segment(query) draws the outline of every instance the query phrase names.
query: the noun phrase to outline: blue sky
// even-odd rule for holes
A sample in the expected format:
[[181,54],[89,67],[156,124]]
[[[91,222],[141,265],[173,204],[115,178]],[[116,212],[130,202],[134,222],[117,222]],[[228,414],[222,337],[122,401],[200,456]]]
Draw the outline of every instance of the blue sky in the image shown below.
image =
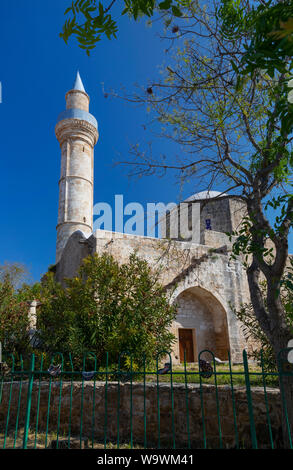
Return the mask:
[[157,68],[163,61],[163,47],[153,28],[145,27],[145,19],[138,24],[125,18],[119,21],[119,39],[110,41],[105,38],[97,47],[89,59],[73,39],[68,47],[58,36],[64,22],[64,12],[69,0],[17,0],[11,3],[1,2],[1,27],[0,25],[2,101],[0,105],[1,139],[0,143],[1,163],[1,204],[0,263],[7,261],[17,261],[25,263],[30,269],[36,281],[55,260],[55,250],[58,196],[58,183],[60,168],[60,153],[54,130],[58,113],[65,109],[65,94],[73,85],[77,69],[79,69],[86,89],[91,98],[90,111],[98,120],[100,137],[95,149],[95,189],[94,202],[103,201],[113,204],[115,194],[123,194],[125,202],[136,201],[141,203],[161,201],[166,202],[178,199],[179,190],[169,178],[162,180],[157,178],[129,179],[125,168],[113,167],[113,162],[127,157],[129,145],[143,137],[143,125],[146,119],[145,110],[129,105],[119,99],[103,98],[102,85],[119,90],[122,86],[130,87],[136,82],[144,86],[157,72]]
[[[108,41],[105,37],[89,57],[78,47],[75,40],[71,40],[68,47],[59,36],[64,20],[64,11],[69,4],[69,0],[17,0],[13,2],[1,2],[0,13],[0,25],[2,101],[0,105],[1,138],[0,143],[1,165],[1,179],[0,192],[1,198],[0,265],[5,261],[25,263],[31,271],[34,281],[38,279],[55,260],[55,251],[58,196],[58,182],[60,170],[60,149],[54,131],[57,115],[65,109],[65,93],[72,87],[77,69],[79,69],[86,90],[91,97],[90,112],[98,119],[100,138],[95,150],[95,189],[94,202],[104,201],[113,204],[115,194],[123,194],[125,203],[135,201],[144,205],[148,202],[175,202],[184,197],[205,188],[195,187],[196,182],[185,187],[182,194],[172,175],[160,179],[156,177],[146,177],[139,179],[128,179],[126,170],[113,165],[114,161],[126,159],[129,153],[129,144],[145,139],[144,124],[148,118],[145,109],[132,106],[118,99],[104,98],[102,84],[108,89],[132,88],[134,83],[144,86],[159,73],[159,67],[165,59],[164,50],[165,46],[156,33],[157,26],[145,27],[145,20],[136,23],[125,17],[119,20],[118,40]],[[157,148],[167,154],[175,151],[172,143],[158,143]]]

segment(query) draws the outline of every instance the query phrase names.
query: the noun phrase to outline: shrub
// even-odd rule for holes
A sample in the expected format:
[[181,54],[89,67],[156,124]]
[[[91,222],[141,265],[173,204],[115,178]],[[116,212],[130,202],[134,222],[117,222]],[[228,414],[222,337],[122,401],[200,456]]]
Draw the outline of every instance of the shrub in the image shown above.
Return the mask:
[[21,282],[27,277],[27,272],[26,268],[18,263],[6,263],[0,267],[0,341],[2,344],[4,352],[13,353],[17,359],[20,354],[24,354],[31,351],[30,345],[29,324],[28,312],[29,306],[27,300],[31,297],[30,286],[26,284],[21,286]]
[[67,279],[65,289],[55,282],[52,273],[48,273],[43,282],[43,302],[38,319],[38,327],[43,348],[51,352],[60,351],[64,353],[72,352],[76,358],[81,357],[86,352],[91,351],[95,353],[100,364],[108,351],[110,361],[117,362],[119,353],[127,350],[133,357],[134,366],[141,365],[144,354],[148,364],[153,360],[156,354],[163,350],[170,350],[174,341],[174,336],[170,331],[170,327],[175,316],[176,310],[169,302],[169,296],[158,281],[158,273],[151,269],[147,262],[132,254],[128,263],[120,264],[109,254],[96,255],[86,258],[80,268],[78,275],[72,279]]

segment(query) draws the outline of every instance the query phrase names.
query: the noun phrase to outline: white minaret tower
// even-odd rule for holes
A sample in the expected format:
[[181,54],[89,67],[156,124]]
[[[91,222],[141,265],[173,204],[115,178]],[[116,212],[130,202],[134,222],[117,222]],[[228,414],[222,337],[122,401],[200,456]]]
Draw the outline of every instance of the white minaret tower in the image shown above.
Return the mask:
[[66,97],[66,110],[61,113],[58,117],[58,121],[55,128],[56,136],[60,144],[61,152],[61,174],[59,184],[59,202],[57,232],[56,255],[56,262],[59,261],[63,250],[71,234],[78,230],[82,231],[87,237],[92,233],[93,225],[93,165],[94,147],[98,139],[98,128],[96,119],[89,112],[89,97],[85,90],[80,77],[78,71],[73,89],[67,92]]

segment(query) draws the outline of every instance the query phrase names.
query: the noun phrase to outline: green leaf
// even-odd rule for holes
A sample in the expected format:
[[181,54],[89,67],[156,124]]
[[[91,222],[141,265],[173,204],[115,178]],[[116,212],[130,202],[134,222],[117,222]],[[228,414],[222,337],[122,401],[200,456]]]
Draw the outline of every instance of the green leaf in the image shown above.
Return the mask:
[[180,9],[176,6],[172,5],[172,11],[173,15],[177,17],[181,17],[182,15],[182,13]]
[[232,62],[230,62],[233,69],[238,75],[239,72],[239,68],[238,68],[233,60],[230,61]]
[[166,10],[170,8],[172,3],[172,0],[166,0],[164,1],[159,4],[159,8],[163,10]]

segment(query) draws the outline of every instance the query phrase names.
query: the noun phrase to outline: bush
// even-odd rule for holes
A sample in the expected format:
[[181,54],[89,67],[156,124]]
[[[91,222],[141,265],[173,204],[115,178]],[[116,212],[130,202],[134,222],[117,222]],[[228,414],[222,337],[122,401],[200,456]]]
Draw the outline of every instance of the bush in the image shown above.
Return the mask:
[[29,309],[29,301],[33,299],[40,287],[39,285],[31,286],[22,282],[27,279],[28,275],[27,269],[22,265],[18,263],[6,263],[0,267],[0,341],[2,344],[4,352],[13,353],[17,361],[21,353],[23,355],[31,352],[28,311]]
[[44,349],[48,352],[60,351],[64,353],[72,353],[77,358],[81,358],[84,353],[90,351],[95,353],[99,363],[103,362],[108,351],[109,357],[109,362],[117,362],[119,353],[126,351],[133,355],[134,366],[141,365],[144,353],[148,364],[152,361],[157,353],[163,350],[170,350],[175,339],[169,330],[176,313],[175,307],[170,305],[168,295],[158,281],[158,274],[151,269],[147,262],[132,254],[127,264],[120,264],[109,254],[95,255],[85,259],[79,271],[78,276],[72,279],[67,279],[65,289],[55,282],[52,273],[48,273],[43,282],[42,305],[38,319],[38,328],[41,342]]

